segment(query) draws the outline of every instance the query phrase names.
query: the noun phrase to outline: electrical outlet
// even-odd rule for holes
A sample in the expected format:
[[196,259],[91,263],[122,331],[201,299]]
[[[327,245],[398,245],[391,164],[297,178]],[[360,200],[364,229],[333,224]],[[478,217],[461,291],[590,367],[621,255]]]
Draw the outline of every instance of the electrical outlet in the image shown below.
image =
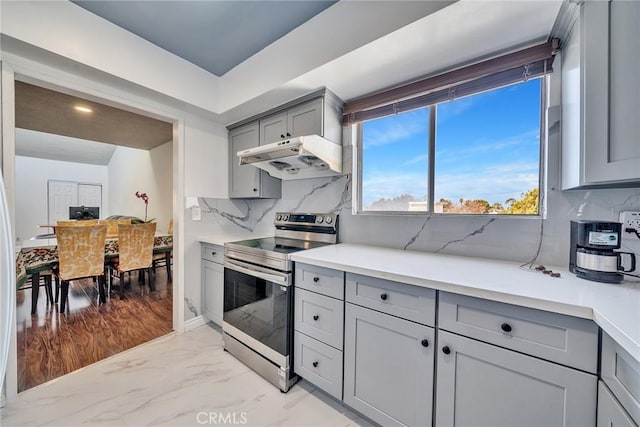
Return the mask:
[[632,235],[635,233],[629,233],[625,231],[628,229],[634,229],[638,233],[640,233],[640,212],[636,211],[628,211],[624,212],[620,212],[619,220],[622,224],[622,233],[623,237]]

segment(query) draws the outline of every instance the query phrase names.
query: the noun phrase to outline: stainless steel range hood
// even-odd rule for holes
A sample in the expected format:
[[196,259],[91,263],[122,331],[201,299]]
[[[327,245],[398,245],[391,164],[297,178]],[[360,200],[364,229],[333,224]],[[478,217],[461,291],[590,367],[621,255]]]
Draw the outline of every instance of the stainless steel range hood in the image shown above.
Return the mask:
[[237,152],[240,165],[251,165],[264,170],[274,177],[287,180],[311,178],[338,175],[342,173],[342,147],[322,137],[314,135],[296,137]]

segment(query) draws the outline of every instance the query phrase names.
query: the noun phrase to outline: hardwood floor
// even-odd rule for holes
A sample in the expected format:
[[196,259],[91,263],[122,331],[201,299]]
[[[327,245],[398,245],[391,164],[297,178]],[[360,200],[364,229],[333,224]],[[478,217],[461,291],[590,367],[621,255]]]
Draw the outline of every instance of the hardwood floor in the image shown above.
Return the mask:
[[159,268],[154,278],[156,290],[150,291],[148,285],[143,289],[138,282],[136,273],[132,274],[130,287],[126,286],[125,299],[120,300],[117,294],[119,281],[114,278],[114,287],[106,304],[99,305],[97,289],[91,280],[73,281],[69,291],[68,313],[62,316],[58,311],[58,304],[50,305],[43,291],[40,292],[36,314],[31,315],[31,290],[17,291],[17,329],[18,391],[20,392],[161,336],[172,331],[172,284],[167,278],[165,268]]

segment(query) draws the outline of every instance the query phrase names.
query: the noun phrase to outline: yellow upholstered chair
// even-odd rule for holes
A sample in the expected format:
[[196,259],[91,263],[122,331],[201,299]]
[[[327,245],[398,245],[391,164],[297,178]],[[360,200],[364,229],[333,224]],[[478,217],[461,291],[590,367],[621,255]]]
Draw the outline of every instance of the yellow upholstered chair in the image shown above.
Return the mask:
[[90,219],[88,220],[60,220],[56,222],[56,226],[81,226],[98,225],[99,221],[100,220],[94,219]]
[[64,313],[68,302],[69,281],[73,280],[92,277],[97,279],[101,303],[106,301],[105,289],[104,262],[105,253],[106,225],[74,226],[56,226],[56,234],[59,263],[54,272],[61,282],[60,312]]
[[124,273],[138,270],[142,275],[142,281],[144,284],[144,273],[150,276],[150,270],[152,263],[154,239],[156,227],[156,223],[144,223],[140,224],[118,225],[118,249],[119,255],[111,263],[111,267],[118,272],[120,285],[120,297],[124,298]]
[[100,220],[97,222],[100,224],[107,224],[107,237],[118,237],[118,225],[122,224],[123,225],[128,225],[132,223],[130,218],[125,219],[116,219],[110,220],[112,219]]

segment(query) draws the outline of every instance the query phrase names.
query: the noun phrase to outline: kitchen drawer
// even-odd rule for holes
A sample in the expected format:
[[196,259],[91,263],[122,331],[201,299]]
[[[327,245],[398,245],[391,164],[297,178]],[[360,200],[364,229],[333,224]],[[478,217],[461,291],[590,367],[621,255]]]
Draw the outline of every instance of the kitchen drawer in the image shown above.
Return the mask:
[[602,340],[601,371],[601,377],[617,399],[635,422],[640,425],[640,363],[631,356],[627,351],[623,349],[610,337],[606,333],[602,333]]
[[632,420],[628,414],[609,390],[603,381],[599,381],[598,386],[597,425],[597,427],[637,427],[637,424]]
[[302,288],[328,296],[342,300],[344,299],[344,272],[327,268],[304,264],[296,263],[295,272],[295,287]]
[[382,312],[429,326],[434,326],[435,316],[435,290],[356,274],[347,273],[345,283],[346,301]]
[[342,400],[343,356],[342,352],[334,348],[307,336],[296,330],[294,336],[294,372],[299,375],[317,387],[325,391],[336,398]]
[[342,351],[343,343],[343,333],[344,301],[336,299],[304,290],[296,287],[295,292],[294,325],[295,329],[311,337],[319,340]]
[[589,320],[508,304],[444,292],[440,292],[439,305],[439,328],[531,355],[593,373],[597,373],[598,335],[598,326]]
[[210,261],[221,264],[225,263],[224,262],[224,250],[223,246],[214,245],[208,244],[202,244],[201,251],[201,258]]

